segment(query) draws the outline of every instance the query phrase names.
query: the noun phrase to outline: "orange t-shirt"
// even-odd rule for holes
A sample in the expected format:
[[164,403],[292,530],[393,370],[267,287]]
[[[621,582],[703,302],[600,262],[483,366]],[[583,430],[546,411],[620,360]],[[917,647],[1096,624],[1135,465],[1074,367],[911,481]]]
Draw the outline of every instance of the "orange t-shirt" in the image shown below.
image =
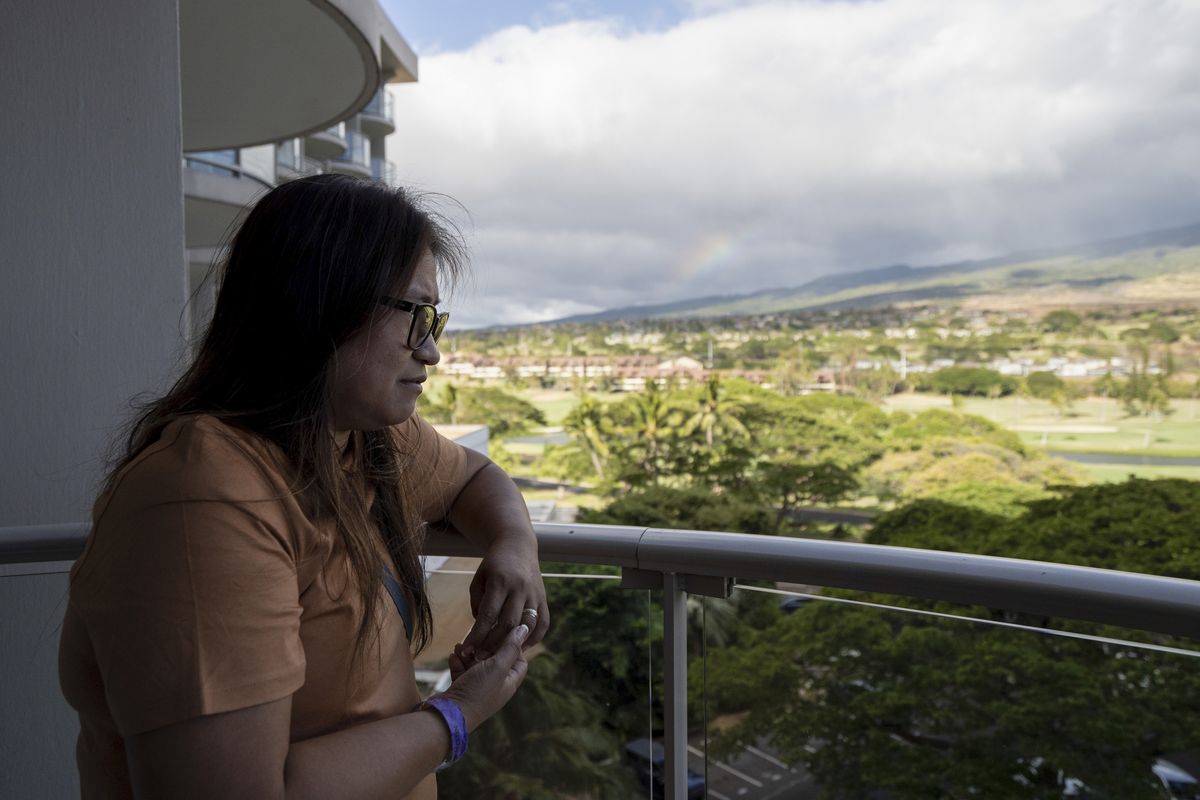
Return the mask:
[[[368,648],[355,669],[352,660],[362,605],[348,583],[347,562],[328,522],[310,521],[288,486],[278,449],[267,441],[206,415],[175,421],[120,473],[112,491],[98,498],[85,551],[71,571],[70,595],[60,642],[60,680],[66,700],[79,712],[81,727],[77,755],[83,798],[131,797],[123,738],[185,720],[292,697],[291,742],[409,711],[419,700],[404,624],[381,580],[379,649]],[[423,520],[438,521],[447,514],[464,467],[464,451],[415,416],[394,429],[422,472],[414,498]],[[413,796],[434,796],[432,775]],[[369,503],[374,489],[365,485]]]

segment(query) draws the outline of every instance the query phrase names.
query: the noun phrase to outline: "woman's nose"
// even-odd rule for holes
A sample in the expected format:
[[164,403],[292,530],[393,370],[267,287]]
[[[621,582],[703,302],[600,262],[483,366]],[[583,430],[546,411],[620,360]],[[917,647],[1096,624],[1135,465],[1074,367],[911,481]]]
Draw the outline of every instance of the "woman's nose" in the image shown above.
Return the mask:
[[432,336],[428,336],[421,346],[414,351],[414,356],[423,363],[429,366],[433,366],[440,362],[440,351]]

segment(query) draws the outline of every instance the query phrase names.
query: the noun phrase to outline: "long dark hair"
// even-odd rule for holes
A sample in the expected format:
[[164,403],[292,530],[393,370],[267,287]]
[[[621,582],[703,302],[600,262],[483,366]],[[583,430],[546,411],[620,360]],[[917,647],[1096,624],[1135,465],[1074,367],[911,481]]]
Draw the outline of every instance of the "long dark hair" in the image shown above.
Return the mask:
[[405,291],[423,254],[431,251],[441,274],[453,284],[466,270],[465,248],[457,228],[427,206],[423,198],[405,190],[347,176],[321,175],[284,183],[266,194],[251,210],[234,237],[222,269],[214,312],[192,364],[164,396],[142,404],[123,436],[103,487],[111,491],[119,471],[155,440],[174,419],[204,413],[264,438],[281,450],[303,506],[315,518],[331,518],[363,606],[356,647],[356,661],[378,630],[376,623],[383,564],[377,544],[379,532],[414,603],[414,646],[420,651],[430,640],[432,621],[419,555],[424,533],[408,498],[409,455],[388,429],[362,432],[358,469],[376,486],[376,501],[369,510],[355,480],[339,464],[332,428],[330,365],[335,349],[380,314],[379,297]]

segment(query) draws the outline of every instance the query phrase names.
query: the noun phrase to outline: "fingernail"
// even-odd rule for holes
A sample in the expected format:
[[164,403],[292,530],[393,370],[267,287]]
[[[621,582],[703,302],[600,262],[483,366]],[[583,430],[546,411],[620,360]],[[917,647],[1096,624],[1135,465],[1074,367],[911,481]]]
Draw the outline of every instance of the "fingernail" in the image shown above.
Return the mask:
[[530,628],[524,624],[520,624],[515,630],[515,636],[518,643],[523,642],[528,636],[530,632]]

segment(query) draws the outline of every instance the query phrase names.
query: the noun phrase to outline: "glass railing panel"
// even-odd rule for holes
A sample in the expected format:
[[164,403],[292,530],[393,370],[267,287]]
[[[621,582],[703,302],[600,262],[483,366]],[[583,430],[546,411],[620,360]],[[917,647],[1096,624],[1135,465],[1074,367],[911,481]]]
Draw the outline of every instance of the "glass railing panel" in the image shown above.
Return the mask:
[[347,130],[345,134],[347,141],[347,148],[338,160],[351,162],[370,169],[371,162],[370,139],[360,132],[353,130]]
[[[657,670],[661,670],[661,610],[649,591],[621,589],[617,569],[544,563],[543,568],[553,625],[545,640],[530,651],[527,678],[512,701],[473,734],[468,754],[461,762],[439,774],[439,796],[445,800],[506,796],[528,798],[578,797],[619,799],[650,796],[648,786],[653,765],[638,757],[639,743],[660,736],[661,704]],[[423,694],[447,682],[447,656],[454,644],[466,635],[472,622],[469,588],[478,559],[454,558],[430,561],[429,589],[434,613],[435,641],[417,660]]]
[[371,157],[371,170],[372,178],[378,181],[393,185],[398,183],[398,177],[396,165],[392,162],[380,157]]
[[324,171],[324,167],[321,161],[310,157],[304,156],[300,162],[299,171],[301,175],[311,175],[320,174]]
[[280,166],[291,170],[297,172],[301,171],[302,159],[300,147],[300,143],[298,139],[289,139],[277,144],[276,149],[276,163]]
[[204,151],[188,153],[187,157],[194,157],[209,161],[225,163],[236,165],[238,162],[238,149],[223,149],[225,150]]
[[393,98],[382,86],[363,110],[364,113],[390,120],[393,120]]
[[[203,151],[188,153],[184,155],[186,167],[194,171],[234,177],[239,176],[238,163],[238,151],[234,149]],[[222,166],[226,164],[231,165],[228,167]]]
[[952,605],[823,590],[783,591],[771,586],[740,586],[729,601],[691,597],[695,618],[689,626],[689,736],[692,770],[705,776],[709,797],[948,798],[1200,798],[1200,641]]

